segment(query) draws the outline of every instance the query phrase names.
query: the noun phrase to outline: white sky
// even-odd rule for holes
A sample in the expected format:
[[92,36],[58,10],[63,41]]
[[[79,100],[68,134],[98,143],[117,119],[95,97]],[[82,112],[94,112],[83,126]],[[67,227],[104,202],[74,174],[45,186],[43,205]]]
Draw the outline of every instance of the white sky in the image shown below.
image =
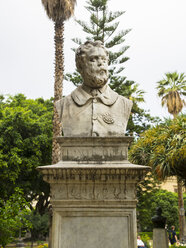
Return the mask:
[[[157,97],[156,82],[163,78],[164,73],[176,71],[186,73],[186,0],[110,0],[110,7],[113,11],[122,10],[126,12],[120,20],[120,25],[118,30],[132,28],[132,30],[126,37],[126,41],[125,45],[129,45],[130,49],[126,52],[126,56],[130,57],[129,61],[125,63],[125,75],[129,80],[133,80],[140,84],[140,88],[146,92],[145,97],[146,102],[143,107],[150,110],[151,115],[164,117],[168,115],[166,109],[162,109],[159,98]],[[42,97],[46,99],[53,96],[54,70],[54,48],[53,35],[54,37],[53,23],[47,17],[40,0],[0,0],[0,94],[9,94],[14,95],[18,93],[23,93],[29,98],[35,98]],[[73,72],[75,67],[74,60],[74,54],[71,50],[74,45],[70,38],[85,36],[78,24],[76,24],[73,18],[65,24],[65,72]],[[76,19],[88,20],[87,12],[84,7],[86,0],[77,0],[77,4],[75,14]],[[70,93],[74,87],[70,83],[64,82],[64,94],[66,95]]]

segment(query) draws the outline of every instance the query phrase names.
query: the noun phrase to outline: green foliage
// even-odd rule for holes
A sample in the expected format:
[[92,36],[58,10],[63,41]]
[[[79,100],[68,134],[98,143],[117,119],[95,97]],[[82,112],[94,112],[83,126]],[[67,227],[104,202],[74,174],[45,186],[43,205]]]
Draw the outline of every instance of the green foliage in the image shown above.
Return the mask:
[[36,248],[48,248],[48,244],[41,244],[43,245],[40,245]]
[[186,248],[186,246],[180,245],[173,245],[169,246],[169,248]]
[[1,199],[0,200],[0,244],[4,247],[9,243],[15,238],[16,232],[19,228],[24,227],[29,227],[31,226],[29,221],[25,218],[25,216],[28,212],[28,204],[24,198],[23,196],[23,192],[20,188],[15,188],[15,192],[6,201]]
[[139,200],[137,209],[138,213],[138,220],[140,225],[140,229],[143,231],[152,231],[153,228],[151,218],[155,215],[157,207],[161,207],[163,213],[161,214],[167,218],[167,224],[169,228],[173,225],[177,228],[178,226],[178,207],[177,203],[178,199],[176,193],[169,192],[165,190],[157,190],[152,194],[148,194],[148,192],[144,192],[140,199]]
[[144,233],[140,233],[141,240],[144,242],[146,248],[150,248],[151,247],[149,241],[151,240],[148,234]]
[[[151,205],[152,197],[158,192],[160,184],[159,180],[151,173],[153,172],[149,172],[146,176],[145,180],[142,180],[137,186],[137,197],[138,201],[137,206],[137,219],[138,229],[144,231],[151,231],[152,229],[151,216],[152,218],[152,211],[149,211],[149,206]],[[147,228],[148,221],[150,221],[150,224]],[[150,230],[149,228],[150,225]]]
[[[130,148],[130,157],[132,162],[138,164],[151,166],[154,172],[160,180],[163,180],[170,176],[179,176],[179,180],[186,182],[186,172],[185,168],[186,160],[186,135],[185,131],[186,127],[186,115],[178,116],[172,120],[165,120],[164,122],[157,126],[144,132],[134,145]],[[183,201],[179,199],[179,203]],[[180,234],[182,230],[180,227]]]
[[[31,203],[33,200],[37,200],[36,208],[41,213],[43,213],[49,204],[49,185],[42,180],[42,176],[37,172],[36,167],[42,165],[51,164],[51,154],[52,132],[52,113],[53,105],[52,100],[44,100],[41,98],[35,100],[27,99],[22,93],[15,96],[9,96],[6,100],[2,95],[0,103],[0,199],[6,200],[13,193],[16,186],[22,188],[27,201]],[[31,204],[29,208],[32,208]]]
[[184,206],[184,209],[186,209],[186,193],[183,193]]
[[185,131],[186,125],[186,115],[182,115],[173,120],[168,119],[159,125],[150,129],[143,133],[136,143],[131,147],[130,152],[130,160],[134,163],[151,166],[154,172],[160,179],[164,179],[169,176],[178,175],[184,180],[186,179],[186,172],[184,166],[186,163],[186,135]]
[[37,212],[33,210],[26,217],[32,225],[30,229],[32,240],[33,241],[35,241],[42,238],[47,236],[49,231],[49,214],[47,211],[45,214],[41,215]]
[[[89,11],[90,15],[89,23],[80,20],[76,20],[86,34],[86,40],[93,40],[91,41],[100,40],[103,42],[109,53],[109,80],[110,78],[109,84],[112,89],[121,95],[127,97],[133,101],[132,115],[131,115],[128,123],[127,132],[128,134],[133,135],[138,134],[149,128],[150,128],[151,124],[159,120],[150,116],[150,114],[139,107],[139,103],[144,101],[144,91],[139,89],[139,85],[133,81],[129,80],[123,75],[124,69],[123,65],[129,58],[125,56],[125,52],[128,50],[129,46],[124,45],[125,41],[125,36],[131,31],[128,29],[118,31],[119,23],[120,23],[118,19],[125,13],[123,11],[119,11],[113,12],[108,10],[108,0],[89,0],[85,8]],[[75,72],[66,74],[65,77],[66,80],[71,82],[76,86],[81,85],[83,81],[81,76],[76,70]],[[73,41],[79,45],[83,43],[79,38],[74,38]]]
[[147,236],[148,238],[148,240],[153,240],[153,232],[139,232],[140,237]]

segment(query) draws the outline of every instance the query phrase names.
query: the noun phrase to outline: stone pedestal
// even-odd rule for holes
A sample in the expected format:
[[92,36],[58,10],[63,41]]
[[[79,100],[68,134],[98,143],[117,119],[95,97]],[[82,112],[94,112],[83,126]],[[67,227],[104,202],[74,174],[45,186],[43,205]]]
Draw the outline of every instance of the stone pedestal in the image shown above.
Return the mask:
[[127,161],[128,146],[132,139],[131,137],[60,137],[58,140],[61,146],[61,161],[54,165],[38,167],[44,176],[44,180],[51,184],[51,201],[53,209],[52,240],[52,248],[136,248],[137,233],[136,226],[136,184],[143,179],[149,168],[144,166],[134,165]]
[[153,248],[166,248],[170,247],[168,245],[168,239],[167,230],[163,228],[154,228],[153,231]]
[[184,220],[184,244],[186,244],[186,220]]

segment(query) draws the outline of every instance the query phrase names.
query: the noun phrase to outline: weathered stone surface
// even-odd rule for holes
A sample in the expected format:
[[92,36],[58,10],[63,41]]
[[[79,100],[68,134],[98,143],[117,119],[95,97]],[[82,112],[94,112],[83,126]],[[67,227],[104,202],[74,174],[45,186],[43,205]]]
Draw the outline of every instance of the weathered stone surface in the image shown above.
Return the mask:
[[136,248],[136,197],[136,183],[145,176],[146,168],[131,167],[126,164],[124,166],[120,165],[120,168],[109,167],[110,164],[105,163],[104,166],[100,165],[97,169],[93,164],[86,166],[86,164],[81,165],[77,164],[73,168],[65,163],[43,168],[44,180],[50,182],[51,188],[51,201],[53,209],[53,247],[58,248],[64,247],[84,248],[103,247]]
[[79,165],[74,163],[73,165],[65,163],[60,163],[54,166],[46,166],[40,167],[44,176],[44,180],[51,184],[51,192],[52,200],[68,199],[79,200],[77,199],[86,200],[99,200],[103,201],[110,200],[119,201],[128,199],[129,200],[135,200],[136,194],[134,185],[140,180],[142,180],[146,172],[147,168],[134,166],[128,164],[124,164],[124,166],[117,164],[117,167],[113,167],[111,164],[107,163],[96,168],[94,164],[90,165],[83,164]]
[[[95,247],[102,248],[108,247],[127,248],[136,248],[137,233],[136,226],[136,184],[144,178],[149,168],[144,166],[134,165],[127,161],[127,149],[131,139],[130,137],[62,137],[57,139],[60,144],[64,161],[61,161],[57,164],[49,166],[43,166],[38,168],[42,173],[45,181],[49,182],[51,187],[51,201],[53,209],[52,242],[54,248],[91,248]],[[106,160],[109,155],[109,161]],[[93,148],[98,147],[98,149]]]
[[85,162],[92,161],[96,161],[96,163],[102,163],[105,161],[122,161],[127,160],[128,148],[129,143],[134,139],[131,137],[122,137],[67,137],[58,137],[58,141],[62,148],[61,151],[61,160],[66,161],[80,161],[78,162],[87,161]]
[[166,229],[162,228],[154,228],[153,231],[153,248],[166,248],[170,247],[168,245],[168,238]]
[[[113,248],[114,243],[114,247],[121,248],[128,247],[129,239],[129,235],[127,225],[129,228],[128,218],[120,216],[116,217],[112,216],[113,217],[105,216],[107,217],[99,216],[95,216],[97,217],[92,216],[88,217],[62,217],[60,228],[61,228],[61,243],[63,244],[63,248],[67,248],[71,247],[74,248],[78,247],[85,248],[93,248],[97,247],[101,248],[102,247]],[[123,234],[122,236],[118,230],[122,230]],[[70,234],[74,233],[73,236]]]

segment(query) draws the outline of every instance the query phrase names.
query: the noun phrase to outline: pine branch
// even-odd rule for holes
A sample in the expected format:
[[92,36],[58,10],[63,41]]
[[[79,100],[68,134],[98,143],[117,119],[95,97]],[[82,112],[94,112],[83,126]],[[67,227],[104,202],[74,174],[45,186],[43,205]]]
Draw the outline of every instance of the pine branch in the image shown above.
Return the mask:
[[124,67],[120,67],[116,72],[116,74],[120,74],[125,68]]
[[78,45],[81,45],[83,43],[81,39],[77,38],[73,38],[72,41]]
[[107,23],[110,23],[111,22],[125,13],[125,11],[119,11],[115,12],[109,12],[108,15],[109,15],[107,19]]
[[125,62],[129,60],[129,57],[123,57],[120,61],[119,59],[119,64],[123,64]]
[[80,20],[76,20],[77,23],[81,26],[82,26],[84,32],[91,34],[92,34],[96,33],[91,29],[92,28],[87,26],[89,25],[85,22]]
[[113,64],[118,64],[119,63],[118,58],[123,55],[123,54],[129,47],[130,46],[126,46],[122,47],[122,49],[118,52],[116,52],[114,53],[110,51],[109,54],[110,63]]
[[113,47],[113,46],[121,44],[125,42],[125,39],[123,37],[128,34],[131,30],[132,29],[128,29],[126,30],[120,31],[117,35],[113,37],[111,41],[106,43],[105,44],[106,47],[109,48]]

